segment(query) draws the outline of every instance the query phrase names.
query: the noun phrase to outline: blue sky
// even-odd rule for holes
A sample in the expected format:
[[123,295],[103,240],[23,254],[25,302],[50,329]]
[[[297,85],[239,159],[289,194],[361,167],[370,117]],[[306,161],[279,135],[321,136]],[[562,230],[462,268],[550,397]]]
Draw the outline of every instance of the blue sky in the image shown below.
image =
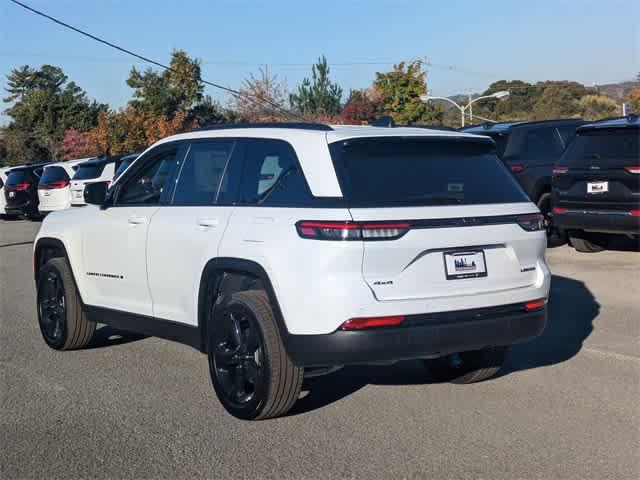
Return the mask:
[[[451,95],[471,89],[479,92],[497,79],[520,79],[531,81],[550,79],[576,80],[590,85],[632,79],[640,69],[640,2],[629,0],[539,0],[533,1],[411,0],[325,0],[321,2],[278,0],[185,0],[178,2],[167,0],[23,0],[29,4],[67,22],[165,63],[173,48],[180,48],[203,61],[203,78],[237,88],[244,77],[265,63],[286,82],[290,90],[307,74],[318,55],[325,54],[333,65],[331,76],[346,89],[369,86],[376,71],[389,70],[392,62],[425,57],[434,64],[426,80],[435,95]],[[37,66],[46,63],[58,65],[92,97],[120,108],[130,98],[131,90],[124,84],[132,65],[145,66],[136,60],[47,21],[5,0],[0,1],[0,88],[4,88],[9,69],[22,64]],[[224,102],[227,97],[207,86],[207,93]],[[339,65],[356,62],[376,62],[372,65]]]

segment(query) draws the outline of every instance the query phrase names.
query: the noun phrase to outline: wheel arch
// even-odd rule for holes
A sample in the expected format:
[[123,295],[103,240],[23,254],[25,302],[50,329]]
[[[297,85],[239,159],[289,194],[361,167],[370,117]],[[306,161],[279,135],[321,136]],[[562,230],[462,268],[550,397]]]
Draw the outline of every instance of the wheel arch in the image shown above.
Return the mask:
[[[63,257],[69,260],[67,250],[64,244],[60,239],[49,237],[42,237],[37,240],[33,252],[33,261],[34,279],[37,283],[40,270],[49,259]],[[75,277],[72,269],[72,276],[74,276],[74,283],[75,281]]]
[[218,303],[224,303],[225,298],[236,292],[256,288],[264,289],[270,302],[281,338],[286,350],[289,335],[272,282],[263,266],[254,261],[245,259],[229,257],[220,257],[209,260],[203,269],[201,276],[198,293],[198,303],[197,307],[198,327],[201,337],[201,352],[207,352],[207,321],[208,317],[207,306],[212,300]]

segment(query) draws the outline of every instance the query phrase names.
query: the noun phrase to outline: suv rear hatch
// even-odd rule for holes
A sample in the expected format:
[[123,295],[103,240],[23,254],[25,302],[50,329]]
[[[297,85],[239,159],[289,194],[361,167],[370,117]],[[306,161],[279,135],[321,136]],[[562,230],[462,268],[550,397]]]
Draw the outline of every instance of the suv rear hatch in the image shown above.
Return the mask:
[[611,128],[587,129],[579,132],[563,157],[554,168],[554,190],[556,207],[569,209],[594,210],[621,210],[625,211],[637,209],[640,201],[640,129],[632,127],[624,128],[615,127]]
[[544,255],[544,234],[540,234],[541,218],[538,211],[496,155],[494,143],[487,139],[451,138],[387,137],[345,140],[331,144],[330,148],[343,193],[347,200],[354,223],[361,227],[364,247],[362,269],[364,279],[378,300],[408,300],[479,294],[527,287],[535,284],[537,279],[537,260]]

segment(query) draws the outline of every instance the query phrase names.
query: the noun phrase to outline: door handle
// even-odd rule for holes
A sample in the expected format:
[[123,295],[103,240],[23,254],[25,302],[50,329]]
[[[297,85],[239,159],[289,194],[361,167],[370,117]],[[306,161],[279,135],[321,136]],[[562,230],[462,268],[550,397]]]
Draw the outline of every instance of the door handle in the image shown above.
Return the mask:
[[145,217],[141,217],[134,215],[133,215],[128,218],[128,223],[132,225],[146,224],[147,222],[147,218]]
[[198,226],[210,228],[217,227],[219,224],[219,220],[216,218],[198,218],[196,222]]

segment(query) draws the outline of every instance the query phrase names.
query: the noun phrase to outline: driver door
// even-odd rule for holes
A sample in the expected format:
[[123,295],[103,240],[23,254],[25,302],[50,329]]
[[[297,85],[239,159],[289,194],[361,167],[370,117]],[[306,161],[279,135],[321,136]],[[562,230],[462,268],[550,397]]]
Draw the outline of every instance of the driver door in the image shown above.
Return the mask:
[[175,172],[181,148],[176,144],[154,148],[136,161],[108,195],[107,208],[94,210],[83,235],[83,259],[85,280],[87,286],[84,300],[87,304],[148,316],[152,316],[152,304],[147,279],[146,257],[147,253],[147,236],[151,218],[168,198],[175,179]]

